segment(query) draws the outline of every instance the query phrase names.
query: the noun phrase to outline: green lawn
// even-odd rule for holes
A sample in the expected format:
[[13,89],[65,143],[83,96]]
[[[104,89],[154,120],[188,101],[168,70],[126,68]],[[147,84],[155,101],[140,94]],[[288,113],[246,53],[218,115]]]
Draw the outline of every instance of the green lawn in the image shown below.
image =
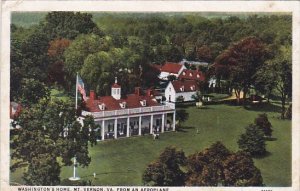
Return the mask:
[[[209,146],[216,141],[221,141],[230,149],[234,151],[238,151],[237,141],[245,126],[253,121],[257,114],[266,111],[273,126],[273,136],[276,140],[267,142],[268,155],[262,158],[255,159],[255,165],[261,170],[264,182],[268,186],[291,186],[291,122],[287,120],[279,120],[278,106],[265,106],[262,108],[256,107],[246,109],[240,106],[218,105],[210,105],[203,109],[197,109],[194,107],[187,107],[186,109],[189,114],[189,119],[184,123],[185,129],[179,132],[171,132],[162,134],[158,140],[153,140],[151,136],[125,138],[123,139],[100,142],[95,146],[90,149],[92,161],[88,168],[79,168],[78,173],[84,180],[92,180],[93,185],[142,185],[141,176],[148,163],[157,158],[159,154],[166,146],[173,145],[182,149],[187,155],[203,149]],[[72,175],[72,167],[64,167],[61,174],[61,178],[65,179]],[[12,174],[12,181],[20,182],[21,170]],[[93,179],[92,172],[96,172],[97,178]],[[196,133],[198,128],[199,134]]]

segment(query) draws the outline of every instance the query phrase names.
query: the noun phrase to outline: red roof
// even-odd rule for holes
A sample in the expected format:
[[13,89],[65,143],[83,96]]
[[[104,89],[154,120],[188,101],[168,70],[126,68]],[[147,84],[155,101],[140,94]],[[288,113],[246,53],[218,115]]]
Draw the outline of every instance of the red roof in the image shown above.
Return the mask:
[[198,91],[199,89],[199,88],[195,80],[186,80],[184,81],[176,80],[171,82],[176,92],[191,92]]
[[180,74],[178,78],[181,79],[193,80],[197,80],[204,81],[205,79],[205,75],[200,71],[194,70],[190,70],[187,69],[183,70],[181,74]]
[[161,68],[161,72],[165,72],[174,73],[178,74],[180,70],[183,66],[183,65],[176,63],[166,62]]
[[111,86],[114,88],[120,88],[121,86],[119,84],[115,83]]
[[136,94],[130,94],[125,97],[119,100],[114,99],[112,96],[105,96],[101,97],[97,100],[89,100],[86,105],[87,110],[91,112],[99,112],[101,111],[98,105],[105,104],[105,109],[104,111],[114,110],[118,110],[122,109],[120,104],[124,102],[126,103],[126,107],[123,109],[138,108],[143,107],[140,101],[145,100],[146,100],[146,106],[144,107],[156,106],[160,105],[153,97],[149,96],[140,96]]

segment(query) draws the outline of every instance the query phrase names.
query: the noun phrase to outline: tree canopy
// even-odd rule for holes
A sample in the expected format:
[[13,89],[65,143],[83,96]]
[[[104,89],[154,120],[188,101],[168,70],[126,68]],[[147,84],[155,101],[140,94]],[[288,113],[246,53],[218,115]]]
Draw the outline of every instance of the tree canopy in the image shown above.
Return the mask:
[[96,126],[92,117],[88,117],[83,120],[83,126],[77,120],[73,103],[56,100],[40,100],[37,104],[33,105],[29,108],[23,108],[21,114],[16,118],[15,125],[19,125],[21,127],[12,138],[11,146],[12,150],[11,157],[17,161],[11,168],[15,169],[23,165],[28,165],[27,170],[23,177],[26,183],[30,185],[58,185],[60,180],[59,178],[61,165],[73,165],[71,160],[75,155],[78,163],[83,167],[88,165],[91,161],[88,151],[88,143],[90,142],[92,146],[96,143],[94,132]]

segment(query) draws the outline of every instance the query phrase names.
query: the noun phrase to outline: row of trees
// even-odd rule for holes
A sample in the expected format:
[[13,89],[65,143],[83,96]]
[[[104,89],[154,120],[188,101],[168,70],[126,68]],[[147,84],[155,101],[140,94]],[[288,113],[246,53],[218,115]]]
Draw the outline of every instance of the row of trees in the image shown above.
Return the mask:
[[256,168],[252,159],[251,156],[244,152],[233,152],[229,150],[220,142],[216,142],[208,148],[200,152],[197,152],[186,157],[182,150],[178,150],[174,147],[168,147],[160,154],[159,158],[148,165],[143,175],[143,181],[145,185],[160,186],[263,186],[263,180],[259,169]]
[[284,107],[286,99],[291,93],[291,16],[287,15],[275,16],[250,16],[246,18],[233,17],[208,19],[195,14],[94,14],[94,20],[91,14],[85,13],[61,12],[49,12],[39,25],[31,27],[27,29],[12,25],[11,78],[11,100],[24,100],[23,91],[30,91],[32,87],[26,82],[31,79],[36,81],[38,86],[49,86],[55,83],[62,87],[69,93],[74,88],[77,71],[87,83],[86,89],[94,89],[98,95],[107,95],[116,75],[120,80],[123,93],[131,92],[135,86],[151,87],[159,85],[157,77],[158,72],[152,64],[161,64],[167,61],[177,62],[183,58],[216,63],[214,69],[209,70],[207,76],[216,75],[220,82],[224,80],[230,81],[230,88],[234,88],[238,92],[243,91],[246,96],[251,87],[266,95],[279,94],[282,100],[282,107]]

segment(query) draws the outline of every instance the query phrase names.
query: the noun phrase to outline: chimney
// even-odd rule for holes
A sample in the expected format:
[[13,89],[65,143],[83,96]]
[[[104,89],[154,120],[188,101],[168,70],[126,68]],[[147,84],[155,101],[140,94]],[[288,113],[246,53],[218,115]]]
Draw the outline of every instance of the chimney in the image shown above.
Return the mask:
[[90,99],[91,101],[95,100],[96,96],[94,90],[90,90]]
[[139,96],[141,95],[140,92],[140,87],[135,87],[135,94]]
[[152,96],[152,89],[148,89],[147,92],[147,96]]

